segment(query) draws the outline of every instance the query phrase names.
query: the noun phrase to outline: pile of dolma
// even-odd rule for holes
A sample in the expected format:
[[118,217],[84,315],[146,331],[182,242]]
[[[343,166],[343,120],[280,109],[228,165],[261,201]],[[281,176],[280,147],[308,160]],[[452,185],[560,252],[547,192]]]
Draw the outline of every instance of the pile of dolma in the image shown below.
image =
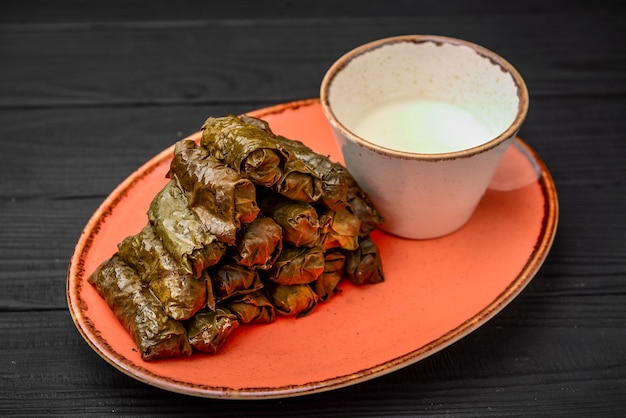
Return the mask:
[[176,144],[166,186],[155,196],[149,207],[147,224],[140,232],[123,240],[114,255],[99,266],[89,279],[136,343],[144,360],[189,355],[194,351],[216,353],[240,325],[273,322],[276,315],[302,317],[340,290],[337,286],[343,278],[359,285],[384,281],[379,251],[369,234],[382,222],[381,216],[345,168],[299,142],[274,134],[265,121],[250,116],[207,118],[203,125],[201,141],[182,140]]

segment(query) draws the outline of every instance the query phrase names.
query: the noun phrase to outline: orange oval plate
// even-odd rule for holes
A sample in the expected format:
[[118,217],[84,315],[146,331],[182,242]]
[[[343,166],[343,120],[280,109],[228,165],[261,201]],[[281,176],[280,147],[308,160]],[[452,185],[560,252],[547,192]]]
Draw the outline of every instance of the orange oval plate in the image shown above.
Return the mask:
[[[122,239],[139,231],[147,220],[146,212],[153,197],[165,184],[173,146],[151,159],[117,187],[93,215],[79,239],[70,263],[67,281],[67,295],[70,312],[79,331],[92,348],[111,365],[140,381],[167,390],[201,397],[251,399],[288,397],[330,390],[374,378],[414,363],[453,343],[485,323],[517,296],[537,272],[547,255],[556,231],[558,208],[555,186],[546,167],[528,145],[518,139],[505,156],[490,187],[469,223],[457,232],[442,238],[413,242],[374,230],[372,236],[380,248],[386,280],[379,284],[361,287],[343,283],[341,292],[303,318],[278,318],[273,324],[241,326],[217,355],[195,354],[190,357],[143,362],[133,341],[86,278],[98,265],[113,254]],[[268,121],[275,132],[306,143],[315,150],[342,162],[317,98],[278,105],[249,113]]]

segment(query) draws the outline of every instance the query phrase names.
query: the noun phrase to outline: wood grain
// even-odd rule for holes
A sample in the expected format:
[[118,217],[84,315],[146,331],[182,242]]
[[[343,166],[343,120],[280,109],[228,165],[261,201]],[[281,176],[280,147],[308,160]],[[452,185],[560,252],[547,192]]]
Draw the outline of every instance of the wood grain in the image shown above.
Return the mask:
[[[626,49],[623,8],[612,2],[392,1],[356,3],[350,1],[178,2],[100,1],[96,2],[24,0],[0,5],[0,336],[0,416],[179,416],[252,417],[479,416],[521,416],[614,417],[626,410],[626,173]],[[79,234],[95,209],[117,184],[159,151],[197,130],[207,116],[239,113],[282,102],[317,96],[323,73],[338,56],[357,45],[378,38],[407,33],[438,33],[471,40],[502,54],[520,70],[528,85],[532,103],[521,135],[547,164],[556,183],[560,205],[559,227],[554,245],[542,269],[521,295],[491,321],[457,343],[412,366],[356,386],[310,396],[281,400],[238,402],[193,398],[156,389],[126,376],[101,359],[78,334],[67,308],[65,285],[68,262]]]

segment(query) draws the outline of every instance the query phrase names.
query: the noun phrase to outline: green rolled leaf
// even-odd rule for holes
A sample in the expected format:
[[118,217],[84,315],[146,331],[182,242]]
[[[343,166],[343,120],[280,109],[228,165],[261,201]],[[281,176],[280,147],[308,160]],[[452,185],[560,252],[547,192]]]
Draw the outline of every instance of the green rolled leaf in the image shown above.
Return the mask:
[[287,152],[290,157],[299,161],[308,167],[316,176],[319,181],[317,184],[321,189],[320,195],[310,202],[319,201],[331,210],[336,210],[344,207],[347,203],[347,185],[345,175],[345,168],[339,164],[330,160],[328,157],[315,152],[310,148],[300,141],[289,139],[283,136],[274,134],[266,121],[246,115],[240,118],[245,123],[255,126],[271,135],[280,147]]
[[344,267],[346,256],[340,251],[336,250],[325,253],[324,271],[312,285],[314,289],[321,301],[326,301],[331,298],[334,294],[338,292],[338,286],[343,278]]
[[300,246],[311,247],[318,244],[320,236],[320,229],[319,216],[315,209],[311,204],[304,202],[299,202],[288,199],[275,193],[266,191],[265,193],[258,192],[258,202],[262,212],[266,216],[271,217],[282,229],[283,237],[283,241],[298,247]]
[[196,216],[189,208],[185,197],[182,191],[176,184],[174,180],[170,180],[162,190],[156,195],[151,204],[148,213],[148,217],[164,246],[179,264],[185,273],[193,273],[195,277],[200,277],[206,268],[215,264],[221,259],[226,250],[225,244],[219,241],[216,236],[207,232]]
[[233,257],[239,264],[254,269],[268,269],[272,265],[279,255],[282,249],[282,229],[272,218],[266,217],[259,217],[252,222],[243,226],[239,232],[236,245],[232,247]]
[[318,201],[331,210],[338,210],[347,205],[347,180],[345,176],[347,170],[338,163],[332,161],[326,156],[317,153],[300,141],[294,140],[278,135],[276,141],[283,147],[293,156],[308,166],[317,176],[321,181],[321,185],[322,191]]
[[275,308],[277,313],[283,316],[293,316],[300,317],[308,315],[317,305],[319,298],[317,294],[312,289],[308,284],[285,285],[273,283],[268,283],[268,296]]
[[238,327],[239,323],[236,316],[226,308],[219,307],[212,311],[203,311],[199,312],[187,322],[187,333],[189,337],[189,344],[198,351],[210,354],[216,354]]
[[277,183],[282,176],[282,165],[286,156],[270,135],[264,130],[256,126],[245,123],[239,118],[233,115],[217,118],[211,117],[207,119],[201,127],[202,133],[201,143],[217,158],[221,160],[234,169],[242,176],[251,180],[256,184],[267,187],[271,187]]
[[348,204],[353,212],[361,221],[361,226],[359,235],[362,239],[367,236],[379,225],[383,223],[384,219],[372,202],[369,197],[347,170],[346,170],[345,174],[348,187]]
[[259,212],[256,200],[256,188],[250,180],[243,178],[233,169],[211,155],[208,150],[197,145],[192,140],[184,140],[176,143],[168,177],[175,178],[179,187],[184,191],[189,207],[196,215],[206,230],[228,244],[233,244],[235,240],[235,233],[242,223],[248,223],[253,221]]
[[227,305],[230,311],[237,316],[238,319],[241,324],[258,323],[269,323],[273,322],[275,315],[275,311],[274,307],[263,291],[259,290],[252,293],[239,296],[228,300]]
[[147,360],[190,355],[192,351],[188,341],[186,331],[182,323],[173,319],[166,314],[161,304],[151,291],[146,283],[142,281],[136,271],[116,255],[102,263],[88,279],[104,299],[119,321],[135,341],[143,359]]
[[323,186],[322,179],[306,164],[290,153],[286,151],[287,157],[283,164],[281,177],[272,189],[283,196],[296,201],[309,202],[317,202],[323,195]]
[[361,228],[361,219],[353,213],[351,207],[347,206],[335,211],[325,210],[320,213],[320,221],[321,227],[320,240],[325,249],[341,248],[347,250],[354,250],[358,248],[359,244],[359,239]]
[[218,265],[210,269],[209,272],[216,301],[221,301],[233,297],[254,292],[263,288],[263,284],[257,271],[238,264],[233,260],[225,260]]
[[316,280],[322,273],[324,269],[324,249],[322,246],[308,247],[295,247],[290,245],[286,245],[275,262],[267,272],[266,277],[273,282],[286,285],[310,283]]
[[149,287],[161,303],[166,313],[175,320],[184,320],[189,318],[207,305],[207,279],[196,278],[190,273],[184,273],[179,265],[165,248],[162,242],[155,232],[151,224],[147,224],[138,234],[125,238],[118,246],[119,256],[137,272],[140,277]]
[[384,277],[381,258],[379,250],[372,238],[368,236],[360,241],[359,247],[356,251],[346,252],[345,276],[354,283],[359,285],[366,284],[374,284],[384,281]]

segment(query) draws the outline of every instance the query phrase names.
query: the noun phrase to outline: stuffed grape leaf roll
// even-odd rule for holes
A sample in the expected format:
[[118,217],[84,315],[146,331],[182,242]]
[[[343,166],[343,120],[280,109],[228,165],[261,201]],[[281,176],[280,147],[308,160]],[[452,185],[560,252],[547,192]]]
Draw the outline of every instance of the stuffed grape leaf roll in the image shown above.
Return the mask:
[[[312,168],[294,155],[289,152],[276,141],[276,137],[262,121],[255,118],[229,116],[222,118],[209,118],[202,127],[203,131],[202,144],[218,158],[223,160],[258,185],[268,187],[280,194],[294,200],[309,202],[315,202],[322,196],[323,192],[322,180]],[[251,154],[243,162],[236,158],[230,158],[242,149]],[[254,160],[254,164],[249,163]]]
[[235,233],[242,223],[248,223],[253,221],[259,212],[256,200],[256,188],[250,180],[243,178],[234,170],[215,158],[204,148],[197,145],[194,141],[184,140],[176,143],[168,177],[176,179],[179,187],[184,191],[189,207],[196,215],[207,231],[215,235],[222,241],[228,244],[233,244],[235,240]]
[[346,250],[354,250],[358,248],[361,228],[361,219],[353,213],[351,207],[347,206],[335,211],[327,209],[320,212],[320,239],[325,249],[342,248]]
[[170,180],[162,190],[156,195],[151,204],[148,213],[148,217],[164,246],[179,264],[185,273],[193,273],[195,277],[200,277],[206,268],[215,264],[221,259],[226,250],[226,245],[218,240],[216,236],[207,232],[194,213],[189,209],[185,196],[174,180]]
[[252,293],[242,295],[229,299],[227,302],[228,309],[237,316],[240,324],[259,323],[269,323],[273,322],[275,315],[275,308],[261,289]]
[[318,200],[330,209],[335,210],[339,209],[347,204],[347,185],[345,175],[346,168],[337,163],[333,162],[326,156],[317,153],[300,141],[289,139],[283,136],[274,134],[266,121],[246,115],[240,118],[245,123],[256,126],[271,135],[274,139],[290,157],[303,163],[316,174],[320,181],[321,193],[313,200],[307,200],[311,202]]
[[347,180],[345,176],[347,170],[338,163],[332,161],[326,156],[317,153],[300,141],[289,139],[279,135],[276,138],[277,142],[291,154],[304,163],[314,171],[321,180],[321,186],[322,190],[319,202],[323,204],[331,210],[337,210],[343,207],[347,204]]
[[322,273],[324,269],[324,249],[322,246],[308,247],[296,247],[289,245],[285,245],[277,260],[267,272],[267,278],[274,282],[286,285],[310,283],[316,280]]
[[344,268],[346,256],[340,250],[333,250],[325,253],[324,260],[324,270],[317,280],[312,284],[321,301],[326,301],[338,291],[338,286],[343,277]]
[[233,260],[224,260],[216,266],[210,269],[209,274],[212,283],[214,296],[217,302],[236,296],[243,294],[251,293],[262,288],[263,284],[257,271],[238,264]]
[[300,317],[308,315],[317,305],[319,298],[317,294],[312,289],[308,284],[285,285],[273,283],[268,283],[268,297],[274,306],[277,313],[283,316],[293,316]]
[[148,360],[162,358],[190,355],[192,350],[188,340],[186,331],[182,323],[173,319],[166,314],[161,304],[149,288],[147,284],[142,281],[136,271],[116,254],[100,265],[88,280],[97,290],[104,299],[117,318],[134,340],[138,347],[143,359]]
[[370,200],[369,197],[347,170],[345,172],[346,180],[348,187],[348,191],[347,195],[348,199],[348,203],[352,211],[361,221],[361,226],[359,236],[361,238],[368,236],[377,226],[383,223],[384,219]]
[[320,226],[318,213],[310,203],[294,201],[277,194],[270,191],[258,192],[258,203],[261,210],[264,215],[272,218],[282,229],[283,237],[283,241],[298,246],[302,246],[311,247],[317,245],[320,238]]
[[207,306],[208,284],[206,278],[196,278],[190,273],[183,273],[179,265],[165,248],[162,242],[153,229],[152,225],[148,223],[138,234],[125,238],[118,246],[118,252],[121,258],[135,270],[141,278],[149,287],[162,304],[165,311],[172,318],[178,320],[188,319],[201,309]]
[[369,236],[361,240],[358,249],[354,251],[346,252],[345,276],[354,283],[359,285],[364,284],[372,284],[384,281],[382,262],[379,249],[371,237]]
[[218,118],[210,117],[204,122],[201,128],[202,133],[201,144],[208,149],[211,154],[234,169],[242,176],[248,178],[258,185],[269,187],[274,186],[282,176],[282,165],[286,156],[273,139],[262,129],[257,126],[244,123],[240,118],[232,115]]
[[239,264],[254,269],[268,269],[274,262],[282,250],[282,229],[272,218],[260,216],[251,223],[243,225],[238,234],[237,243],[230,250],[234,252],[233,257]]
[[287,157],[283,164],[281,177],[272,189],[282,195],[293,200],[307,202],[317,202],[323,195],[323,186],[322,179],[306,164],[290,153],[285,151]]
[[189,342],[192,347],[198,351],[210,354],[216,354],[228,339],[233,332],[238,328],[239,324],[236,316],[226,308],[219,307],[212,311],[202,311],[197,313],[187,324],[187,332],[189,336]]

